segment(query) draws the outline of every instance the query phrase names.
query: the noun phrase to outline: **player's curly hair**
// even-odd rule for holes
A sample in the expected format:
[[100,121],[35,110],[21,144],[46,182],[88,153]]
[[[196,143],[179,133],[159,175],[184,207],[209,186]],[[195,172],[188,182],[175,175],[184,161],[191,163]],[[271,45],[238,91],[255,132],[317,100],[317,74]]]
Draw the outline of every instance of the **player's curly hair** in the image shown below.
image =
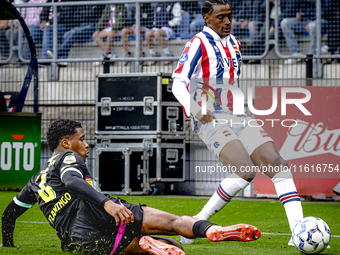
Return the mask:
[[230,4],[229,0],[208,0],[204,2],[202,9],[202,15],[211,14],[213,11],[213,5],[220,5],[218,4],[225,5]]
[[49,128],[47,132],[47,141],[49,149],[53,152],[58,146],[60,140],[64,137],[69,135],[73,136],[76,132],[76,128],[82,128],[81,123],[72,120],[66,119],[59,119],[52,123]]

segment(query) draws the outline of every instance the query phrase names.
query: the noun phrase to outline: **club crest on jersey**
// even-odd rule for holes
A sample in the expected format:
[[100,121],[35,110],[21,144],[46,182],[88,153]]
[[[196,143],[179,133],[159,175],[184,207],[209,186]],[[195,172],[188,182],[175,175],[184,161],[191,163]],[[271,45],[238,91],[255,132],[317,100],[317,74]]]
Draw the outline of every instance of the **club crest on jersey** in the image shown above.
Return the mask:
[[235,46],[237,45],[232,45],[233,49],[234,49],[236,54],[239,55],[240,55],[240,53],[237,47]]
[[76,162],[76,159],[74,155],[69,155],[65,157],[63,162],[66,164],[70,164]]
[[182,55],[179,60],[179,64],[180,62],[181,64],[187,61],[188,59],[188,53],[186,53]]

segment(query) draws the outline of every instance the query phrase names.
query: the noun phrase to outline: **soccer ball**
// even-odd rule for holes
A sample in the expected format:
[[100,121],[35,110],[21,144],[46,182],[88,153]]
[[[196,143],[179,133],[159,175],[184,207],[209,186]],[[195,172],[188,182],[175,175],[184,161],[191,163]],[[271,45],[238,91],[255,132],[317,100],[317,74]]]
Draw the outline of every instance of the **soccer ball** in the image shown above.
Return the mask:
[[307,217],[303,219],[294,227],[292,239],[296,248],[303,253],[308,254],[313,254],[322,252],[328,245],[330,241],[331,235],[330,229],[326,223],[322,219],[315,217]]

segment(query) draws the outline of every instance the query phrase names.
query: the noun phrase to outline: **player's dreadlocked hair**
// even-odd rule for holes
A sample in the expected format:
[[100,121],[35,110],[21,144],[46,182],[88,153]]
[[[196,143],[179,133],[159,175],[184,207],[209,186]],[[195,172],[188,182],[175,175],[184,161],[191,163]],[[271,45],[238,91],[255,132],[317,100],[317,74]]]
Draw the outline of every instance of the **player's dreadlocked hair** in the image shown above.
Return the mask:
[[203,5],[202,10],[202,15],[208,14],[208,15],[212,13],[213,11],[213,5],[222,4],[220,5],[225,5],[229,4],[230,6],[229,0],[206,0]]
[[70,135],[74,135],[76,132],[76,128],[82,128],[81,124],[78,122],[72,120],[64,119],[59,119],[51,124],[47,132],[47,141],[49,149],[53,152],[58,146],[60,140],[65,136]]

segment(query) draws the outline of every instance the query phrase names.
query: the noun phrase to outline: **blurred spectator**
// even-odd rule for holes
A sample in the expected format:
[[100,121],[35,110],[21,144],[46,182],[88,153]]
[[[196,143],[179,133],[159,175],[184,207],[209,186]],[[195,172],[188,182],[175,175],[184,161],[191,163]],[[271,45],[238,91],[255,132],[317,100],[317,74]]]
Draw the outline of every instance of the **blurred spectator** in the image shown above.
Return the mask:
[[[140,3],[140,33],[141,37],[140,38],[140,42],[144,39],[142,37],[153,25],[153,9],[150,4],[151,3]],[[123,28],[121,32],[121,40],[123,45],[124,51],[124,57],[132,57],[132,53],[128,51],[128,35],[135,35],[136,33],[136,17],[134,17],[134,24],[130,27]],[[145,53],[142,51],[142,47],[141,42],[140,44],[140,52],[141,56],[145,57]],[[129,62],[128,61],[124,63],[126,66]]]
[[[78,6],[75,6],[73,16],[74,25],[75,27],[70,30],[63,35],[62,43],[58,49],[57,58],[67,59],[70,51],[74,43],[83,43],[88,41],[94,32],[96,24],[99,20],[102,14],[103,5],[95,6],[97,5],[82,5]],[[50,49],[48,52],[47,50],[47,55],[52,58],[54,57],[53,53]],[[67,66],[67,62],[63,62],[58,64],[62,66]],[[93,1],[91,0],[77,0],[80,1]]]
[[[286,16],[281,22],[281,28],[286,41],[287,46],[292,54],[297,59],[291,59],[285,60],[284,64],[292,64],[302,60],[301,59],[305,57],[305,55],[301,54],[297,39],[295,34],[303,34],[305,31],[309,33],[310,39],[310,43],[309,54],[316,55],[316,0],[298,0],[294,1],[292,0],[290,1],[281,1],[280,5],[281,9],[281,15]],[[329,9],[328,8],[328,0],[322,0],[321,21],[321,26],[323,31],[327,26],[327,22],[324,18],[325,10]]]
[[329,4],[328,9],[325,13],[325,18],[329,23],[328,28],[327,43],[327,47],[324,52],[326,55],[329,51],[330,54],[335,54],[338,48],[340,54],[340,41],[339,37],[340,33],[340,4],[339,0],[330,0]]
[[183,11],[184,11],[189,13],[191,17],[191,20],[194,20],[196,17],[196,15],[201,13],[201,10],[198,1],[192,2],[182,2],[184,1],[180,2]]
[[[112,49],[114,39],[120,35],[120,30],[126,26],[127,20],[127,12],[126,8],[124,4],[113,4],[111,5],[107,5],[103,11],[102,15],[99,21],[96,26],[96,30],[93,35],[93,38],[102,49],[103,51],[104,60],[108,60],[108,59],[112,58],[111,47]],[[106,41],[103,40],[106,38]]]
[[6,37],[6,31],[7,31],[9,27],[8,28],[9,21],[7,20],[0,20],[0,46],[1,60],[5,60],[8,59],[9,55],[9,53],[10,47]]
[[[64,34],[75,26],[74,18],[75,6],[58,6],[57,9],[58,20],[57,27],[57,39],[58,43],[61,43]],[[42,14],[44,18],[40,26],[41,29],[44,28],[43,39],[43,46],[42,55],[44,59],[51,56],[47,56],[47,51],[51,51],[53,47],[53,17],[54,15],[52,6],[49,8],[44,8]],[[58,0],[58,2],[70,2],[74,0]],[[54,0],[51,2],[55,2]]]
[[190,26],[190,33],[193,35],[199,33],[203,28],[205,23],[203,17],[201,13],[201,9],[203,5],[204,1],[197,1],[195,2],[181,2],[182,10],[190,14],[190,21],[191,19]]
[[[163,49],[164,54],[169,57],[173,56],[168,47],[165,41],[170,39],[174,34],[175,36],[176,28],[180,23],[182,18],[182,8],[179,2],[173,3],[162,2],[157,4],[155,8],[154,13],[153,28],[149,30],[146,34],[146,39],[148,43],[149,47],[150,55],[153,57],[157,57],[161,55],[155,51],[154,46],[154,40],[156,39],[159,43]],[[165,61],[163,65],[168,65],[173,61]],[[156,61],[150,61],[148,65],[154,65]]]
[[[49,50],[51,51],[53,47],[53,17],[54,15],[52,6],[44,7],[40,15],[41,23],[29,27],[30,32],[33,40],[36,45],[42,42],[42,59],[48,59],[47,51]],[[73,21],[72,19],[73,15],[74,7],[70,6],[57,6],[57,15],[58,19],[57,28],[57,38],[58,42],[60,42],[65,32],[71,29],[73,25]],[[31,55],[30,53],[28,44],[24,44],[22,49],[23,57],[29,59]],[[58,0],[58,2],[66,2],[71,0]],[[54,0],[47,0],[46,3],[54,2]]]
[[275,40],[275,19],[280,16],[280,10],[278,5],[278,8],[279,12],[277,15],[276,10],[276,4],[279,4],[280,1],[278,0],[275,3],[275,0],[270,0],[270,4],[269,19],[269,39],[273,40],[274,38]]
[[[265,47],[265,37],[267,32],[265,24],[266,4],[266,0],[243,0],[240,6],[238,6],[239,10],[238,14],[236,15],[236,19],[233,18],[232,29],[232,34],[236,36],[236,37],[246,31],[249,32],[250,41],[248,51],[247,51],[249,55],[259,55],[263,54]],[[259,60],[252,60],[248,63],[259,63]]]
[[[30,31],[36,28],[35,27],[35,26],[39,26],[40,22],[40,16],[42,12],[43,8],[44,7],[28,7],[21,10],[21,14],[27,26]],[[19,34],[23,34],[22,35],[22,54],[23,58],[28,59],[30,58],[30,50],[28,42],[21,26],[15,22],[14,24],[13,37],[13,45],[18,47],[19,43]],[[30,0],[26,3],[29,4],[34,4],[45,3],[48,1],[46,0]],[[10,35],[7,35],[7,39],[10,39]],[[15,53],[18,58],[18,54],[16,50]],[[19,33],[19,29],[22,31]]]

